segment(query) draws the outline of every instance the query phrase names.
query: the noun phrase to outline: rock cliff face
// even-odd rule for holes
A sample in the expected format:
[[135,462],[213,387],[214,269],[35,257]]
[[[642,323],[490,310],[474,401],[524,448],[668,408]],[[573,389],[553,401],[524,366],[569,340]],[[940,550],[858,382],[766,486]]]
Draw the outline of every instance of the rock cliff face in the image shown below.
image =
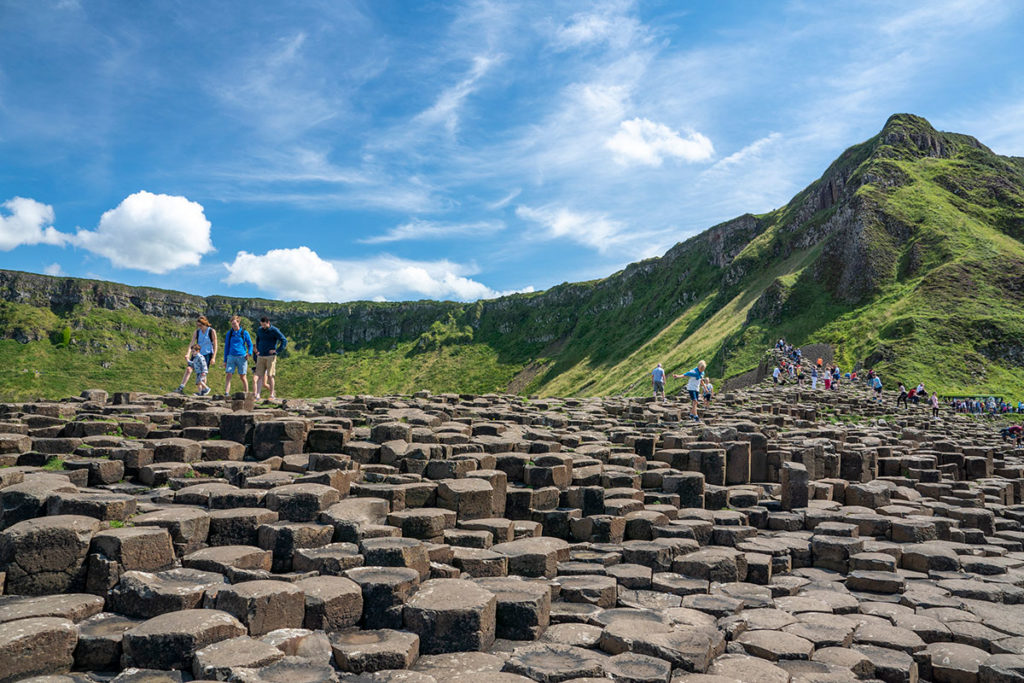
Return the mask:
[[[626,367],[658,358],[685,364],[707,356],[716,375],[734,376],[757,367],[756,349],[767,340],[787,335],[799,342],[832,343],[846,366],[870,356],[898,368],[901,344],[910,350],[953,325],[966,333],[983,323],[959,301],[972,278],[984,276],[985,295],[1011,303],[998,344],[979,345],[978,360],[1013,365],[1020,355],[1002,341],[1024,323],[1016,303],[1023,299],[1024,160],[997,156],[972,137],[936,131],[920,117],[902,114],[892,116],[878,135],[849,149],[785,206],[762,215],[743,214],[673,246],[661,257],[644,260],[598,281],[561,284],[543,292],[508,296],[480,302],[310,303],[195,295],[109,283],[0,270],[0,301],[45,310],[46,315],[25,324],[0,325],[0,335],[26,342],[59,338],[67,314],[88,315],[88,310],[128,311],[184,325],[201,313],[218,322],[235,313],[254,320],[265,314],[288,328],[297,351],[317,356],[416,342],[411,353],[435,352],[449,344],[486,346],[516,372],[530,366],[531,390],[553,387],[554,392],[609,391],[631,384]],[[892,308],[891,318],[909,319],[918,311],[917,325],[885,326],[886,319],[857,328],[846,322]],[[863,343],[849,329],[867,329]]]

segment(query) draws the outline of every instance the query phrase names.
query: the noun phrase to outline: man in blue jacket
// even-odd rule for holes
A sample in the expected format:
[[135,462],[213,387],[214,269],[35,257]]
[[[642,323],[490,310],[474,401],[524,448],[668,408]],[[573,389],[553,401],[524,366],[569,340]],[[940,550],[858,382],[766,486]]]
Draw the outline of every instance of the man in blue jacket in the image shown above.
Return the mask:
[[269,319],[265,316],[261,318],[259,327],[256,331],[256,349],[255,390],[256,396],[258,400],[263,386],[269,387],[270,395],[270,400],[276,400],[275,385],[276,360],[278,355],[286,349],[287,339],[276,326],[271,325]]
[[249,391],[247,371],[247,365],[249,357],[253,352],[253,345],[249,332],[240,328],[240,317],[236,315],[231,318],[230,327],[224,341],[224,357],[226,376],[225,395],[230,395],[232,375],[237,372],[243,382],[245,392]]

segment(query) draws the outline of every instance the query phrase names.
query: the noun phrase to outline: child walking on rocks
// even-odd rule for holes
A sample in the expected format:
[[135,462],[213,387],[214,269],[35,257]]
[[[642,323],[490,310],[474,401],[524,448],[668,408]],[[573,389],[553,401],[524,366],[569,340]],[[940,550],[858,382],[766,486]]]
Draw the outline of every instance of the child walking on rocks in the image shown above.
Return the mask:
[[194,372],[196,377],[197,395],[204,396],[211,392],[206,382],[208,373],[208,364],[205,355],[201,353],[201,347],[198,343],[191,347],[191,355],[188,368],[186,372],[186,379],[178,389],[178,393],[184,393],[184,385],[187,381],[188,375]]
[[904,407],[909,409],[908,400],[908,393],[905,385],[901,382],[899,385],[899,395],[897,398],[896,404],[897,410],[901,403],[905,406]]
[[937,393],[933,391],[929,400],[932,410],[932,414],[933,418],[937,418],[939,415],[939,400],[937,396]]
[[701,385],[706,367],[706,362],[701,360],[695,368],[683,374],[673,374],[674,378],[679,379],[684,377],[688,379],[686,388],[690,398],[691,402],[689,417],[696,422],[699,422],[698,409],[699,394]]

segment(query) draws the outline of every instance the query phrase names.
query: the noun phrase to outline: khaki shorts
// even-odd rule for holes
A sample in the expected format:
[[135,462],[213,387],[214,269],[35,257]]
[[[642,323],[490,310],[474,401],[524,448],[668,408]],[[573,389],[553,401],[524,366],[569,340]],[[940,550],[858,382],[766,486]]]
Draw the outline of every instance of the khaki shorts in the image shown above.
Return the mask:
[[255,374],[258,377],[262,377],[265,373],[270,377],[275,377],[276,363],[276,355],[260,355],[257,359]]

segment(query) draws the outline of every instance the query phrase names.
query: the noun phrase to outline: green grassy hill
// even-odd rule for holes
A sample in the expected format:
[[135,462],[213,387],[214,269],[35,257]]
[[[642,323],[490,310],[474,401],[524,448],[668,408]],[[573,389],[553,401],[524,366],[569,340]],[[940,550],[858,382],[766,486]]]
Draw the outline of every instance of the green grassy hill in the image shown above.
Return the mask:
[[[279,364],[283,395],[314,396],[348,393],[407,393],[420,389],[480,393],[500,391],[550,395],[603,394],[625,392],[658,361],[673,371],[707,358],[714,378],[737,376],[755,367],[768,346],[781,335],[798,344],[830,343],[844,369],[860,364],[878,369],[887,381],[923,382],[945,393],[1024,395],[1024,159],[997,156],[972,137],[935,131],[925,119],[905,114],[892,116],[878,135],[845,151],[820,177],[783,207],[763,215],[745,215],[712,228],[673,247],[662,257],[645,260],[601,280],[559,285],[546,291],[472,303],[432,302],[321,304],[197,296],[109,283],[0,271],[0,360],[7,370],[0,381],[0,398],[58,397],[89,387],[162,391],[177,385],[193,317],[203,312],[223,331],[229,314],[238,313],[250,321],[268,313],[292,340],[290,356]],[[213,387],[219,391],[222,376],[215,369]],[[628,393],[647,391],[643,382]]]

